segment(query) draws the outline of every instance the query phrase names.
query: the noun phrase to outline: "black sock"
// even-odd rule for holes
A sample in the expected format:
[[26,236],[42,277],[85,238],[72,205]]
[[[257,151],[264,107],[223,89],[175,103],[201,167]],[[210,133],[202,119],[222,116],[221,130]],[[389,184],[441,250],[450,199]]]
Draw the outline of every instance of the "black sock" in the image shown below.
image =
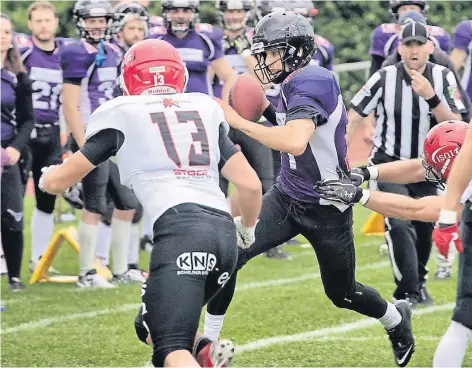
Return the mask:
[[20,278],[20,274],[23,251],[23,231],[13,231],[2,225],[2,244],[3,248],[8,271],[9,280],[11,281],[12,277]]
[[131,270],[138,270],[138,265],[134,263],[130,264],[128,264],[128,269]]

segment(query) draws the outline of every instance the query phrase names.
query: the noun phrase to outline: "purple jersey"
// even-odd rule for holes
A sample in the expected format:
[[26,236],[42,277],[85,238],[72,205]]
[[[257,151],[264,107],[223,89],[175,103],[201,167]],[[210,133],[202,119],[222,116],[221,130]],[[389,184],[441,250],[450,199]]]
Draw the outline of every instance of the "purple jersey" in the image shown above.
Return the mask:
[[[334,46],[325,38],[315,34],[315,41],[318,47],[317,51],[308,65],[315,65],[320,66],[327,69],[331,71],[333,70],[334,50]],[[267,97],[271,103],[275,106],[277,106],[279,102],[280,90],[280,85],[273,85],[272,87],[266,90]]]
[[13,138],[16,134],[16,89],[18,82],[16,75],[5,68],[1,68],[1,137],[2,141]]
[[[394,53],[398,46],[398,42],[399,42],[397,33],[399,30],[399,26],[395,23],[384,23],[375,28],[371,37],[371,43],[370,54],[379,56],[386,58]],[[436,47],[441,49],[449,54],[451,47],[451,38],[448,32],[446,32],[442,27],[428,25],[427,28]]]
[[472,99],[472,76],[471,78],[472,70],[472,20],[465,20],[458,24],[455,30],[453,40],[453,47],[459,49],[463,50],[468,54],[464,63],[463,77],[461,82],[464,88],[467,92],[468,96]]
[[347,172],[347,146],[345,138],[347,119],[347,115],[339,85],[333,73],[324,68],[317,66],[307,66],[291,74],[281,85],[281,98],[277,108],[277,125],[283,125],[292,120],[313,118],[316,129],[308,144],[304,154],[297,156],[287,153],[281,153],[281,170],[278,184],[281,191],[297,201],[306,202],[314,202],[320,198],[313,188],[317,181],[337,178],[336,170],[337,166]]
[[44,51],[37,47],[33,42],[31,36],[16,33],[15,42],[19,48],[21,54],[21,58],[32,82],[33,97],[33,105],[36,124],[58,124],[59,118],[59,111],[61,102],[60,98],[63,84],[60,55],[60,48],[73,40],[59,38],[55,39],[56,47],[53,52]]
[[187,35],[182,39],[167,31],[166,27],[155,27],[150,34],[149,38],[161,39],[168,42],[175,47],[178,51],[189,72],[189,83],[188,81],[186,92],[197,92],[212,95],[213,91],[207,74],[210,63],[224,56],[223,51],[223,34],[221,29],[208,24],[198,24],[195,29],[191,29]]
[[80,40],[61,48],[61,63],[64,79],[81,79],[81,99],[79,109],[85,125],[91,113],[101,105],[114,97],[114,88],[116,84],[118,67],[120,60],[118,47],[105,41],[105,50],[106,58],[104,63],[100,66],[96,65],[95,58],[98,53],[98,49],[94,46],[82,40]]

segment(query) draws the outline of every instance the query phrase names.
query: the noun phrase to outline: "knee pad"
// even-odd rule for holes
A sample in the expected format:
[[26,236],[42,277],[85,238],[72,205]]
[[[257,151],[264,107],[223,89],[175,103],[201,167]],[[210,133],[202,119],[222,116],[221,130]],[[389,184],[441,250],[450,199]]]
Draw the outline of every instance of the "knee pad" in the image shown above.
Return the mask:
[[[37,209],[43,212],[48,214],[52,214],[54,212],[56,196],[47,193],[41,192],[41,194],[37,194],[36,197],[36,205]],[[35,192],[38,193],[38,191]]]
[[119,190],[117,190],[117,198],[114,199],[115,205],[118,210],[130,210],[135,209],[139,206],[139,202],[136,197],[134,193],[128,188],[121,186]]
[[452,320],[459,323],[472,330],[472,297],[463,297],[458,299],[456,307],[454,309]]
[[106,197],[104,196],[101,198],[96,197],[98,196],[94,196],[87,198],[84,202],[84,207],[87,211],[98,214],[102,215],[106,214],[107,208]]
[[138,202],[138,207],[136,209],[134,216],[132,220],[132,223],[135,224],[139,223],[141,221],[143,214],[143,208],[141,204],[139,203]]
[[103,222],[105,225],[110,226],[111,224],[114,208],[115,208],[113,203],[112,202],[107,204],[107,209],[105,213],[105,214],[102,215],[101,222]]

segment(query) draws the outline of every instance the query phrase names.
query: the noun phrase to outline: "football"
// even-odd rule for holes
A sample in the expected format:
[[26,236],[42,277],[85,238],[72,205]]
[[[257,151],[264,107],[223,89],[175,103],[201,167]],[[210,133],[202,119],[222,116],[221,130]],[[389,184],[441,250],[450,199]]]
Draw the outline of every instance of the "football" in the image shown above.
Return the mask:
[[239,115],[247,120],[254,122],[258,122],[264,111],[264,107],[267,100],[261,84],[256,77],[247,72],[246,72],[239,75],[232,87],[229,94],[229,103]]

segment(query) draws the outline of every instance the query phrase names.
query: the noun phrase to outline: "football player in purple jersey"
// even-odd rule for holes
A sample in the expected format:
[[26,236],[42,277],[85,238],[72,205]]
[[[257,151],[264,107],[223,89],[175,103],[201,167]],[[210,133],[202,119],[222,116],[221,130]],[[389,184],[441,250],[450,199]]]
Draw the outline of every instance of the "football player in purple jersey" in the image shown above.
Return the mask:
[[454,32],[453,41],[453,49],[451,54],[451,58],[457,70],[463,68],[462,81],[462,85],[466,90],[468,95],[472,100],[472,20],[468,19],[458,24]]
[[[398,32],[400,27],[397,23],[400,16],[405,13],[411,11],[421,12],[426,17],[429,7],[427,0],[390,0],[390,11],[395,19],[395,23],[384,23],[375,28],[371,37],[371,45],[369,53],[372,55],[372,61],[370,73],[371,75],[379,69],[385,59],[395,51],[398,46]],[[440,48],[449,54],[451,47],[451,38],[448,32],[438,26],[431,26],[427,26],[428,31],[432,37],[436,47]]]
[[[267,101],[264,116],[270,121],[277,121],[277,126],[267,127],[243,119],[228,104],[220,101],[230,125],[271,148],[282,152],[281,171],[277,182],[269,192],[264,195],[259,221],[254,229],[248,229],[247,240],[255,236],[255,242],[251,245],[249,241],[240,249],[237,269],[256,256],[300,234],[310,242],[317,255],[325,293],[336,307],[348,309],[379,320],[383,324],[390,339],[397,365],[406,367],[413,353],[415,345],[411,327],[411,310],[407,301],[402,300],[393,305],[387,301],[374,289],[357,281],[355,275],[355,251],[352,224],[352,208],[322,199],[314,186],[319,179],[337,178],[337,171],[349,172],[346,138],[347,115],[339,85],[333,73],[322,67],[309,64],[316,49],[314,30],[309,21],[300,14],[290,11],[281,11],[268,14],[259,21],[255,29],[251,51],[259,63],[254,71],[262,84],[273,83],[281,84],[281,99],[276,107]],[[224,315],[235,291],[237,271],[235,271],[222,290],[207,306],[204,334],[216,340],[222,327]]]
[[227,99],[231,87],[234,82],[236,74],[224,57],[223,46],[223,34],[221,29],[208,24],[200,23],[198,13],[200,4],[199,0],[162,0],[162,14],[164,21],[164,26],[154,28],[149,37],[165,40],[177,48],[185,63],[189,73],[189,80],[186,92],[199,92],[212,95],[213,91],[208,74],[208,70],[210,66],[224,85],[222,93],[223,97]]
[[35,127],[31,135],[30,145],[32,161],[31,166],[35,188],[36,207],[34,208],[31,223],[31,238],[32,250],[30,264],[30,271],[33,272],[46,249],[53,234],[54,222],[53,212],[55,207],[56,196],[44,192],[38,189],[38,183],[43,167],[61,163],[62,148],[60,137],[59,114],[61,103],[60,97],[63,84],[60,55],[60,48],[72,41],[55,37],[59,22],[56,10],[52,3],[45,1],[32,3],[28,9],[28,26],[32,35],[15,34],[15,42],[19,48],[24,66],[29,75],[32,82],[33,96],[33,104],[35,119]]
[[[64,81],[63,92],[63,105],[65,118],[75,141],[73,151],[83,146],[85,128],[91,113],[104,103],[114,97],[114,89],[118,74],[118,67],[120,60],[120,49],[107,41],[111,39],[113,28],[113,15],[110,3],[105,0],[80,0],[75,3],[73,13],[81,39],[61,49],[61,63]],[[112,235],[113,273],[122,280],[128,271],[127,262],[127,254],[131,222],[135,209],[138,205],[136,198],[128,188],[110,181],[110,175],[119,175],[108,160],[100,165],[83,179],[84,207],[79,224],[78,239],[81,246],[79,256],[79,277],[77,285],[81,287],[100,287],[109,288],[114,286],[97,273],[94,267],[96,241],[99,221],[107,209],[107,191],[112,197],[117,209],[112,225]]]

